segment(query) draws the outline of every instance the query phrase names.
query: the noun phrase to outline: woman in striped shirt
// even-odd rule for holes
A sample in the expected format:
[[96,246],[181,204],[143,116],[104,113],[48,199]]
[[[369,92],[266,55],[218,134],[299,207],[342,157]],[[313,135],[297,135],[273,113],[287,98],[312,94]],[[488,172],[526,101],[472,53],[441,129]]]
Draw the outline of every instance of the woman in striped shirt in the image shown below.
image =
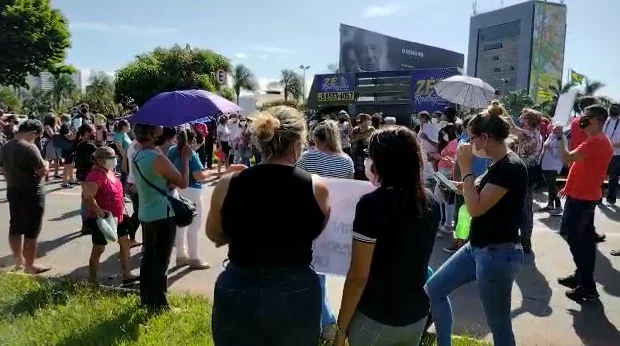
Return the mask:
[[[354,166],[353,161],[350,156],[344,153],[341,148],[340,134],[337,123],[332,120],[326,120],[316,124],[312,132],[311,138],[315,144],[315,147],[303,153],[297,163],[297,167],[302,169],[310,173],[329,178],[336,178],[353,179],[354,173]],[[336,317],[327,299],[325,275],[319,274],[322,292],[323,304],[321,317],[322,335],[323,341],[334,341],[337,330],[336,323]]]

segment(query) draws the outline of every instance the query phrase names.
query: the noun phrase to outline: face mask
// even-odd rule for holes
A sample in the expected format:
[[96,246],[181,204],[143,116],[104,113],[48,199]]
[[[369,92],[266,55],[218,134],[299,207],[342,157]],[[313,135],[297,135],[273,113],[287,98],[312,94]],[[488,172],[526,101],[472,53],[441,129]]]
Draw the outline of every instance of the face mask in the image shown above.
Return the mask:
[[240,123],[239,121],[240,125],[244,126],[246,123],[246,121],[240,121]]
[[107,159],[105,162],[104,167],[109,170],[113,170],[117,165],[117,159],[115,158],[110,158],[112,159]]
[[64,120],[63,125],[70,126],[71,124],[71,122],[69,121],[65,121]]
[[18,131],[19,126],[18,125],[14,125],[13,128],[13,132],[17,133]]
[[431,123],[435,124],[438,123],[438,119],[436,118],[432,118],[431,121]]
[[372,166],[373,162],[371,158],[366,158],[364,162],[365,170],[365,174],[368,179],[372,184],[372,185],[376,187],[380,186],[380,184],[378,178],[376,174],[372,172]]
[[449,142],[449,137],[447,133],[444,133],[443,135],[443,139],[445,142]]
[[587,128],[590,124],[590,120],[589,119],[585,119],[581,118],[579,122],[579,126],[582,130],[583,129]]
[[473,145],[472,152],[474,156],[481,158],[489,158],[487,153],[486,153],[485,149],[481,148],[479,150],[475,144],[471,144]]

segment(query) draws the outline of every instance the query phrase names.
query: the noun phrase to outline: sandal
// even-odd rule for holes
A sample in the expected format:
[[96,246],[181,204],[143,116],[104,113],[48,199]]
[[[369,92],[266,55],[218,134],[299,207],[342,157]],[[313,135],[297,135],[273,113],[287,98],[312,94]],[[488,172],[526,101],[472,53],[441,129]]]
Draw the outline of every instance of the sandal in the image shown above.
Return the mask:
[[122,280],[122,286],[129,285],[136,282],[140,280],[140,276],[133,276]]
[[620,256],[620,249],[615,249],[617,250],[613,250],[609,253],[613,256]]
[[25,274],[36,275],[44,273],[51,270],[53,268],[49,267],[34,267],[31,269],[24,269],[23,271]]

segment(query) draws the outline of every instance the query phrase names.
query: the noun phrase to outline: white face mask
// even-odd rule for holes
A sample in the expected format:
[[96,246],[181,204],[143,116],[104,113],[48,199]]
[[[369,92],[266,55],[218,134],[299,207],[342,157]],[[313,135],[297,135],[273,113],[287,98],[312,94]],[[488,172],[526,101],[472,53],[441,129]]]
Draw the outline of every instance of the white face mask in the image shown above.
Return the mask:
[[435,124],[439,122],[437,118],[432,118],[431,121],[431,123]]
[[117,165],[117,158],[110,158],[112,159],[107,159],[105,162],[104,167],[109,170],[113,170]]
[[13,128],[13,132],[17,133],[19,128],[19,126],[18,125],[14,125]]
[[376,174],[372,172],[372,166],[373,162],[371,158],[366,158],[364,162],[365,170],[365,174],[368,179],[372,184],[372,185],[377,187],[380,186],[379,180],[377,175]]

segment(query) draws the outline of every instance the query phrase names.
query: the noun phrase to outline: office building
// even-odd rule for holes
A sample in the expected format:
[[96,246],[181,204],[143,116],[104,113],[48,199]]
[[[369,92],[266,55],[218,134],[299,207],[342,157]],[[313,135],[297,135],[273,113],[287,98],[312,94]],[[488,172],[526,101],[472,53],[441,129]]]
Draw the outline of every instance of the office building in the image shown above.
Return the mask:
[[562,79],[563,72],[567,9],[566,5],[547,1],[528,1],[519,4],[472,16],[470,23],[469,52],[467,63],[467,74],[483,79],[497,90],[504,93],[515,90],[527,90],[534,99],[538,102],[548,98],[547,87],[556,84],[558,79]]
[[[40,89],[44,91],[50,91],[53,87],[53,75],[48,72],[41,72],[38,76],[30,75],[26,76],[26,82],[31,89],[36,88]],[[81,72],[82,71],[78,70],[69,76],[75,85],[77,90],[82,90]]]

